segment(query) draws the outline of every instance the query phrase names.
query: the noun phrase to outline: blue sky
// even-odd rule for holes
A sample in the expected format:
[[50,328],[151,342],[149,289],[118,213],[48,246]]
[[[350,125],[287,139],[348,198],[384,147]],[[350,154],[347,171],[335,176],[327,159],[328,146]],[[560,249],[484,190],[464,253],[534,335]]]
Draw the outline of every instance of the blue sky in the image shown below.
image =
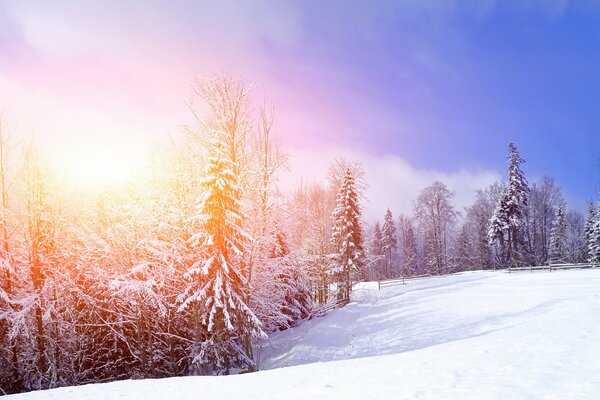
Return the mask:
[[600,9],[590,3],[548,2],[522,7],[510,2],[498,2],[481,12],[459,5],[440,10],[421,10],[393,3],[365,15],[339,8],[323,9],[319,6],[309,7],[310,32],[295,52],[338,67],[350,78],[346,85],[359,87],[352,103],[372,105],[380,111],[352,116],[356,131],[348,134],[375,152],[398,154],[416,167],[449,170],[470,166],[503,170],[507,140],[514,140],[527,160],[526,169],[533,180],[540,175],[551,175],[570,195],[579,199],[590,198],[594,193],[598,179],[598,162],[600,154],[600,115],[597,110],[600,87]]
[[596,108],[600,87],[600,1],[585,0],[459,1],[454,0],[353,2],[345,1],[137,1],[109,2],[62,0],[57,2],[0,0],[0,107],[24,135],[34,135],[58,157],[68,158],[64,148],[84,159],[101,148],[107,154],[128,157],[147,144],[163,140],[191,118],[186,103],[193,78],[221,70],[257,83],[257,92],[277,108],[276,130],[292,158],[293,175],[284,179],[294,183],[305,177],[323,178],[327,165],[336,155],[361,159],[371,180],[369,215],[381,215],[388,206],[408,213],[419,189],[439,178],[457,193],[457,207],[469,204],[475,190],[505,175],[507,141],[514,140],[527,162],[524,169],[532,182],[546,174],[556,179],[572,205],[583,210],[585,201],[595,195],[599,175],[600,121]]

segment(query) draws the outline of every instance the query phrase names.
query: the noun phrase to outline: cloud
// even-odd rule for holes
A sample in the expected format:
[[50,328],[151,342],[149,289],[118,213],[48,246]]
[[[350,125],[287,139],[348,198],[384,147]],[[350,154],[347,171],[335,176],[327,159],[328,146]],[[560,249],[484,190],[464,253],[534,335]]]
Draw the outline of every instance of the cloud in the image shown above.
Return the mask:
[[316,149],[288,149],[290,156],[290,170],[282,174],[280,180],[281,189],[287,191],[294,190],[302,182],[325,181],[328,168],[332,161],[340,157],[361,162],[365,172],[365,177],[368,187],[366,191],[365,218],[369,222],[382,218],[387,208],[390,208],[395,215],[403,214],[412,215],[413,203],[422,189],[436,181],[441,181],[454,193],[453,204],[460,211],[475,201],[476,191],[502,179],[501,173],[493,170],[461,168],[451,172],[417,168],[400,157],[391,154],[377,155],[361,150],[330,145],[320,147]]

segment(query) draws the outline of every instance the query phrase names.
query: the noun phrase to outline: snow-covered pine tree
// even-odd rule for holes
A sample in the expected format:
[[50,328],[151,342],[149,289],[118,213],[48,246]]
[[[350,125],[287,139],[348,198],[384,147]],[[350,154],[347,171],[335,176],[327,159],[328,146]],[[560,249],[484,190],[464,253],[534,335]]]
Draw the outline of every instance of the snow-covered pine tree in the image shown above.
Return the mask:
[[278,327],[280,329],[285,329],[295,325],[301,320],[308,317],[312,310],[312,300],[309,286],[304,272],[299,264],[290,252],[285,234],[281,228],[277,227],[274,233],[274,239],[269,256],[273,263],[278,264],[276,280],[280,282],[284,289],[282,295],[280,303],[280,311],[285,317]]
[[504,264],[513,265],[519,261],[520,248],[523,240],[521,235],[528,203],[529,188],[528,183],[521,169],[521,164],[526,162],[520,155],[515,145],[509,141],[508,166],[508,186],[505,193],[500,199],[491,219],[488,234],[490,244],[499,243],[499,254],[500,262]]
[[590,248],[590,244],[592,240],[592,236],[594,225],[595,214],[594,209],[594,202],[590,201],[587,214],[585,218],[585,223],[583,231],[583,236],[584,244],[582,252],[587,262],[592,262],[591,259]]
[[488,236],[491,247],[496,243],[498,243],[496,258],[500,264],[504,264],[506,257],[506,243],[509,227],[506,202],[507,204],[508,198],[506,191],[501,198],[492,215],[488,232]]
[[395,258],[398,245],[397,235],[395,223],[391,211],[388,209],[385,214],[382,230],[382,247],[385,258],[385,278],[392,278],[395,273],[393,270],[393,265]]
[[349,299],[351,293],[353,274],[360,273],[364,265],[363,239],[360,219],[361,215],[361,208],[359,203],[355,177],[351,169],[346,167],[337,195],[336,202],[336,207],[332,215],[333,223],[333,231],[331,239],[332,244],[336,252],[333,255],[333,264],[331,270],[332,274],[337,277],[338,287],[338,299]]
[[509,177],[505,207],[506,207],[506,214],[508,225],[508,250],[511,264],[516,264],[519,260],[519,256],[523,239],[521,236],[523,224],[528,202],[529,188],[528,184],[520,165],[526,161],[520,155],[515,145],[509,141],[508,169]]
[[566,250],[566,240],[567,228],[565,219],[565,215],[562,204],[559,204],[555,213],[555,218],[552,225],[550,240],[550,263],[561,263],[565,262]]
[[256,264],[252,282],[251,306],[257,316],[261,321],[266,332],[282,330],[295,326],[302,320],[310,316],[312,309],[312,303],[311,292],[304,267],[290,251],[284,231],[280,226],[276,226],[270,236],[269,246],[266,250],[266,258]]
[[213,146],[212,155],[207,164],[206,175],[202,182],[205,191],[199,200],[196,218],[200,225],[200,230],[189,239],[198,250],[198,259],[186,273],[189,283],[181,298],[180,312],[196,305],[198,322],[205,330],[205,337],[201,340],[192,364],[207,366],[209,372],[220,374],[229,374],[232,369],[244,368],[252,370],[256,367],[252,355],[247,346],[248,338],[265,336],[258,319],[247,305],[248,285],[242,270],[242,261],[246,242],[249,238],[241,229],[242,220],[238,179],[233,162],[223,148],[223,144],[217,141]]
[[586,234],[588,246],[588,262],[598,265],[600,265],[600,202],[594,207],[591,207],[590,215],[588,217],[588,225],[586,228]]

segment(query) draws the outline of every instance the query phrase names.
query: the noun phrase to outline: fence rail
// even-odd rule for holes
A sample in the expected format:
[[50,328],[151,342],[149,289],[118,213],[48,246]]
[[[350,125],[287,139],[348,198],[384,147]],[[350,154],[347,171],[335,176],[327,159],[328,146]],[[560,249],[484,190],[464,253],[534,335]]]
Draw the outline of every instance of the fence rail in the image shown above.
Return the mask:
[[581,269],[596,268],[600,265],[593,263],[582,263],[568,264],[552,264],[539,266],[519,267],[511,267],[507,270],[509,273],[515,271],[528,271],[532,272],[538,270],[546,270],[553,271],[551,270],[574,269]]
[[[538,266],[520,267],[508,268],[506,272],[528,271],[547,270],[551,271],[565,269],[579,269],[600,268],[600,265],[595,263],[584,263],[568,264],[553,264]],[[330,312],[336,309],[341,308],[348,304],[351,301],[348,299],[338,299],[327,303],[313,310],[308,320],[317,317],[322,317],[326,315]],[[421,274],[393,279],[383,280],[378,282],[378,289],[381,290],[382,288],[405,284],[407,282],[434,276],[430,274]]]
[[323,305],[313,310],[309,319],[311,319],[314,317],[322,317],[326,315],[330,312],[338,308],[342,308],[349,303],[349,299],[340,299],[333,301]]
[[395,279],[383,280],[378,282],[378,288],[380,289],[384,287],[388,287],[403,284],[408,281],[411,281],[423,278],[431,277],[431,275],[429,274],[421,274],[423,275],[418,275],[403,277]]

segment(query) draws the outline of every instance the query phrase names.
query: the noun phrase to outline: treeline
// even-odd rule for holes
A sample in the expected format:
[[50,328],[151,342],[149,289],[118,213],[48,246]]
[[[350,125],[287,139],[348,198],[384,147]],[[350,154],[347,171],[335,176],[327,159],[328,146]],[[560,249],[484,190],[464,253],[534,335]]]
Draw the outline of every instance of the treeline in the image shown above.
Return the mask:
[[258,369],[253,350],[272,332],[286,329],[309,317],[313,307],[336,297],[347,298],[364,260],[360,214],[360,167],[342,160],[331,166],[329,185],[306,184],[287,196],[277,190],[278,173],[287,166],[287,156],[281,152],[273,132],[274,112],[254,105],[251,86],[222,74],[194,82],[191,109],[196,125],[186,128],[184,138],[155,149],[145,177],[124,187],[108,188],[94,197],[65,190],[50,173],[35,145],[13,146],[6,124],[0,126],[0,186],[1,196],[0,257],[0,394],[129,378],[151,378],[198,374],[225,374]]
[[477,192],[475,202],[463,210],[456,209],[452,203],[453,194],[442,182],[436,182],[424,189],[415,201],[413,214],[409,216],[401,215],[396,220],[389,209],[384,216],[383,222],[375,222],[370,230],[369,248],[369,279],[386,279],[421,274],[442,274],[468,270],[493,269],[554,263],[600,263],[600,203],[590,204],[586,218],[577,209],[569,209],[560,189],[550,177],[544,177],[530,186],[521,168],[523,161],[515,145],[509,142],[507,182],[497,182]]

